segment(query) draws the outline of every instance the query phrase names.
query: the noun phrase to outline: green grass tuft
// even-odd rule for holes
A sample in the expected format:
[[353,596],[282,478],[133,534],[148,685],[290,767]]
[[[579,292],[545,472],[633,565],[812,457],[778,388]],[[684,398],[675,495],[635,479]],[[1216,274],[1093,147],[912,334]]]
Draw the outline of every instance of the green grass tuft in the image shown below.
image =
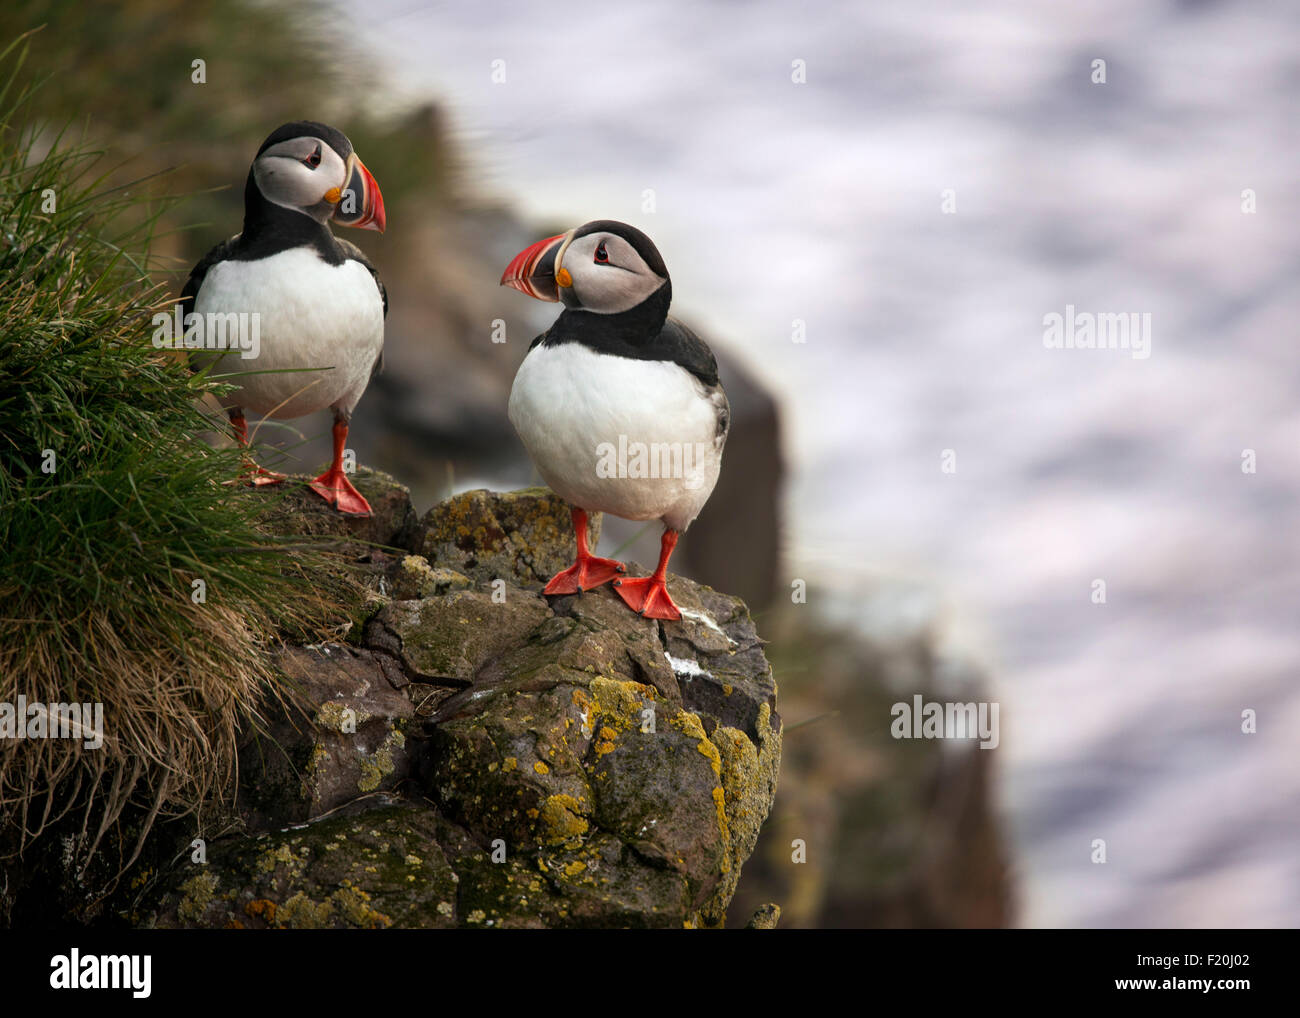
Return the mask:
[[[312,564],[258,525],[278,496],[227,485],[240,469],[237,449],[210,449],[199,436],[220,426],[200,410],[200,398],[222,387],[151,344],[151,315],[171,308],[170,296],[152,284],[147,271],[151,236],[164,203],[150,201],[140,185],[108,186],[122,174],[89,147],[26,117],[32,90],[18,84],[25,42],[0,53],[0,152],[0,702],[103,703],[105,744],[92,750],[78,740],[0,740],[0,854],[16,852],[56,830],[82,868],[131,806],[143,820],[132,825],[139,837],[117,860],[129,865],[157,816],[185,815],[221,801],[234,776],[236,738],[269,696],[284,695],[265,652],[284,628],[310,627],[325,606],[305,581]],[[195,600],[196,580],[205,585],[205,600]]]

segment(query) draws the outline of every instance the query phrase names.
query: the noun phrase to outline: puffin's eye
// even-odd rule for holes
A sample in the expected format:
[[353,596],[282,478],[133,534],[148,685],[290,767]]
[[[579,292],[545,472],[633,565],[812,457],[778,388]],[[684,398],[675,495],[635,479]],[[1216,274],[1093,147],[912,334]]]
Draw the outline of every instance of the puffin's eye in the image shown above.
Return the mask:
[[605,244],[603,241],[596,250],[595,255],[595,262],[599,264],[604,264],[608,263],[608,257]]
[[314,169],[320,165],[321,161],[321,150],[318,144],[312,154],[303,160],[308,167]]

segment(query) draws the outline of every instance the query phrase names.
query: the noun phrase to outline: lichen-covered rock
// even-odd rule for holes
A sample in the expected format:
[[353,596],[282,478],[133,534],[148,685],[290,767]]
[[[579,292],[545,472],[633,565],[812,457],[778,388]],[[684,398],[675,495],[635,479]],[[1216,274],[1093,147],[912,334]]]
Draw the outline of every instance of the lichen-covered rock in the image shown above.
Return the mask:
[[[545,488],[531,488],[500,494],[481,489],[460,494],[432,506],[421,522],[421,536],[417,548],[428,561],[485,582],[500,579],[525,586],[546,582],[552,575],[573,563],[574,545],[570,509],[564,501]],[[589,543],[594,549],[599,541],[601,515],[593,512],[589,517]]]
[[316,822],[257,836],[220,839],[210,845],[206,864],[183,863],[175,886],[161,897],[147,925],[159,927],[258,928],[331,928],[448,927],[457,925],[458,878],[451,860],[481,851],[431,809],[389,801],[369,811],[333,816]]
[[394,600],[406,600],[435,597],[453,590],[467,589],[473,586],[473,580],[451,569],[432,567],[423,555],[405,555],[394,573],[391,594]]
[[[246,496],[261,508],[262,524],[269,532],[288,538],[283,568],[287,572],[311,577],[301,605],[287,605],[281,624],[288,640],[304,643],[318,639],[322,630],[334,637],[358,642],[365,624],[401,580],[409,587],[425,587],[426,576],[408,573],[404,567],[422,531],[407,488],[381,472],[359,467],[350,478],[372,506],[372,517],[342,515],[306,486],[312,476],[292,475],[281,486],[245,489]],[[418,588],[410,596],[421,596]]]
[[[244,765],[258,809],[244,811],[252,828],[329,815],[273,834],[220,838],[209,847],[207,866],[171,873],[152,913],[158,926],[719,926],[775,793],[781,738],[775,682],[744,604],[675,575],[668,583],[685,616],[679,623],[648,620],[630,612],[609,586],[575,596],[546,598],[539,588],[573,554],[567,507],[551,494],[535,490],[501,495],[473,491],[434,508],[425,518],[424,556],[395,560],[390,598],[366,624],[360,649],[290,651],[284,660],[310,687],[315,708],[308,740],[285,757],[298,768]],[[357,768],[361,727],[380,721],[404,739],[392,768]],[[344,708],[367,718],[352,735],[335,724]],[[375,757],[379,729],[365,741],[365,753]]]
[[512,598],[505,587],[497,591],[455,590],[444,595],[425,599],[389,602],[367,625],[366,643],[401,660],[409,678],[455,685],[470,682],[486,662],[497,658],[526,637],[550,613],[545,601],[514,587]]
[[[467,685],[439,704],[419,771],[425,795],[481,841],[499,841],[507,856],[532,855],[552,894],[566,900],[569,922],[651,925],[718,924],[772,801],[779,762],[779,721],[774,717],[775,687],[743,605],[675,577],[674,591],[694,614],[680,623],[659,623],[630,613],[608,588],[552,600],[510,587],[503,603],[458,593],[423,605],[391,604],[377,617],[371,633],[404,624],[404,656],[427,675],[434,656]],[[739,707],[695,697],[695,689],[709,693],[728,686]],[[684,674],[678,677],[665,647],[675,640]],[[501,925],[522,918],[488,908],[485,914]],[[746,693],[762,701],[750,711],[742,702]]]
[[334,643],[304,648],[288,648],[277,655],[277,662],[297,697],[285,712],[277,712],[265,733],[250,733],[240,750],[240,766],[245,775],[236,806],[250,829],[263,830],[318,816],[364,794],[394,787],[406,777],[411,766],[406,731],[414,712],[411,702],[387,680],[381,663],[372,652]]
[[335,537],[362,545],[414,549],[420,532],[420,522],[411,501],[409,489],[387,474],[359,466],[349,479],[372,506],[370,518],[340,514],[306,486],[315,475],[290,475],[283,484],[272,489],[249,489],[249,498],[261,498],[268,502],[268,525],[276,532],[294,536]]

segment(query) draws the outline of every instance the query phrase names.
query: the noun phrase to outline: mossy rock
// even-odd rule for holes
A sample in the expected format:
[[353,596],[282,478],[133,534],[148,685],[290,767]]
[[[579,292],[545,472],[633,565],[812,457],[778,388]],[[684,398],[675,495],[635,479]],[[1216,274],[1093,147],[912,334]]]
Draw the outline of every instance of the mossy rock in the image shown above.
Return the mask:
[[[487,583],[497,578],[524,587],[542,586],[557,572],[572,564],[575,546],[569,505],[547,488],[529,488],[500,494],[481,489],[460,494],[434,505],[422,519],[418,550],[428,561]],[[592,512],[588,525],[590,547],[598,545],[602,516]]]
[[[688,615],[680,622],[661,623],[632,614],[608,588],[550,600],[547,612],[508,606],[511,597],[539,607],[549,602],[525,591],[511,592],[505,604],[474,600],[476,615],[460,612],[443,659],[473,666],[458,673],[469,683],[439,705],[418,771],[422,792],[481,842],[500,841],[509,857],[535,855],[563,899],[583,898],[582,909],[570,901],[565,922],[601,922],[627,925],[636,913],[638,925],[718,925],[772,803],[780,757],[780,721],[775,712],[775,683],[743,604],[675,576],[669,582]],[[464,595],[448,595],[442,608],[424,605],[424,617],[451,610]],[[488,909],[485,915],[500,925],[521,917]],[[466,654],[507,632],[490,653]],[[402,652],[427,664],[427,647]],[[449,626],[425,630],[446,641]],[[419,628],[405,629],[408,644]],[[613,870],[601,860],[620,859]],[[655,906],[645,914],[646,894]]]
[[255,837],[225,838],[211,844],[206,864],[184,863],[178,872],[175,887],[161,898],[149,925],[161,928],[433,928],[457,926],[457,876],[440,841],[455,855],[475,851],[474,846],[430,809],[395,803],[355,814],[335,816],[308,825]]
[[245,779],[239,785],[237,811],[251,830],[265,830],[318,817],[362,795],[395,788],[409,773],[408,723],[415,714],[410,700],[387,679],[384,658],[370,651],[335,643],[281,650],[276,659],[296,699],[283,710],[267,711],[270,719],[262,732],[249,732],[240,748],[240,767]]
[[248,489],[248,498],[264,498],[269,505],[265,525],[275,533],[293,536],[334,537],[347,544],[360,546],[358,550],[379,546],[414,551],[420,531],[420,522],[411,501],[409,489],[387,474],[360,466],[348,477],[372,507],[370,518],[341,514],[306,486],[316,475],[289,475],[283,483],[272,488]]
[[[719,925],[774,797],[782,744],[774,678],[744,603],[672,575],[668,587],[685,612],[682,621],[660,622],[631,613],[609,586],[580,595],[546,598],[541,582],[573,557],[567,507],[547,491],[471,492],[430,511],[423,555],[396,561],[411,575],[403,600],[387,600],[365,627],[361,649],[298,649],[287,654],[315,689],[305,760],[295,761],[297,782],[248,762],[242,778],[261,792],[260,813],[244,812],[249,831],[213,841],[206,868],[181,864],[161,881],[162,897],[139,911],[159,925],[248,926],[690,927]],[[401,758],[367,789],[351,762],[392,731],[402,733]],[[334,723],[345,704],[357,714],[355,733]],[[302,779],[323,763],[335,779],[322,785]],[[308,823],[263,834],[271,820]]]

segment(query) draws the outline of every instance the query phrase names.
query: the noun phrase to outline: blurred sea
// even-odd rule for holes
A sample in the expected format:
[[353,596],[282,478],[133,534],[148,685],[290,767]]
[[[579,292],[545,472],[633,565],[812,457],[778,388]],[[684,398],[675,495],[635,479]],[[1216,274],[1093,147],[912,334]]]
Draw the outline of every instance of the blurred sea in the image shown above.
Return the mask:
[[[597,216],[631,220],[652,234],[673,272],[676,312],[743,357],[784,401],[792,481],[787,511],[790,573],[830,588],[838,613],[871,630],[941,624],[952,652],[984,663],[1002,707],[1001,794],[1018,859],[1023,925],[1300,925],[1300,513],[1300,244],[1295,142],[1300,75],[1300,7],[1286,1],[1051,4],[701,2],[472,4],[374,0],[361,18],[339,3],[361,45],[380,56],[396,96],[440,100],[470,153],[477,186],[546,224],[575,225]],[[1045,349],[1043,317],[1070,304],[1080,311],[1151,313],[1151,351]],[[1241,711],[1257,711],[1258,734],[1241,734]],[[1090,862],[1094,838],[1106,839],[1107,864]],[[1093,580],[1106,581],[1106,604],[1092,604]],[[1093,60],[1106,60],[1106,83],[1091,82]],[[955,451],[956,473],[940,471],[942,450]],[[956,213],[941,213],[944,189],[955,192]],[[1257,473],[1242,473],[1245,449],[1255,450]],[[805,61],[806,84],[792,82],[793,60]],[[805,322],[806,343],[792,342],[793,320]],[[1241,212],[1248,187],[1258,211]]]

